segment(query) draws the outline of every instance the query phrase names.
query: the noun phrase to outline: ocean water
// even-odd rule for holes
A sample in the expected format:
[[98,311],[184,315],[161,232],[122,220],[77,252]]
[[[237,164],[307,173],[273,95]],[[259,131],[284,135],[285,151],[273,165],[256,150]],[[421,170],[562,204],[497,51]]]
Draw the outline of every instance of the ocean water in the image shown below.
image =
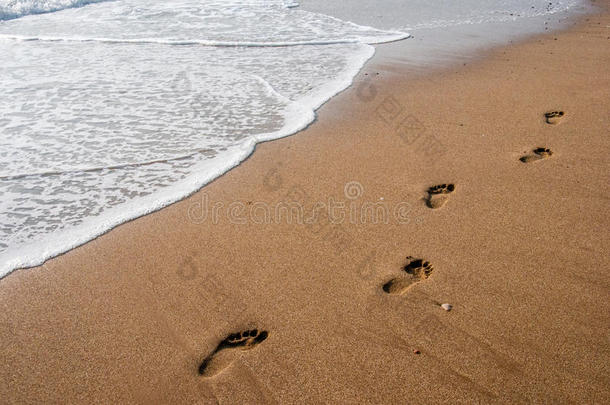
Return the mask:
[[408,28],[481,23],[546,15],[569,10],[577,1],[469,1],[462,5],[444,0],[388,0],[386,9],[378,3],[375,12],[392,17],[392,7],[400,7],[403,19],[377,29],[317,12],[306,11],[294,0],[125,0],[103,1],[71,0],[0,0],[0,221],[0,277],[17,268],[36,265],[85,242],[126,221],[158,209],[187,196],[245,159],[259,142],[293,134],[315,120],[315,112],[326,100],[348,87],[361,68],[374,54],[374,44],[406,39]]
[[425,72],[434,67],[452,64],[460,65],[478,57],[483,51],[496,46],[505,46],[512,42],[537,34],[567,27],[572,17],[589,13],[596,9],[587,0],[463,0],[459,1],[445,0],[354,0],[338,1],[316,0],[300,0],[300,9],[334,16],[340,19],[385,30],[399,30],[412,34],[411,39],[377,46],[374,67],[377,71],[384,71],[386,66],[400,64],[410,72],[417,71]]
[[578,0],[423,0],[351,0],[339,1],[317,0],[300,0],[301,8],[307,9],[345,19],[360,24],[370,25],[380,29],[399,29],[414,32],[424,29],[445,28],[457,26],[509,22],[515,22],[515,31],[520,30],[531,18],[559,15],[583,5],[584,1]]

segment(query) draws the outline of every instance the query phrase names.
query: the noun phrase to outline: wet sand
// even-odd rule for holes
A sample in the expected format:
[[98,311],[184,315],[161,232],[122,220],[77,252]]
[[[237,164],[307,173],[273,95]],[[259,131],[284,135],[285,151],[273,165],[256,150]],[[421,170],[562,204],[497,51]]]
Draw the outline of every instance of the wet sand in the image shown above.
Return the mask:
[[588,17],[567,31],[540,36],[489,52],[479,61],[425,74],[394,64],[369,62],[352,87],[323,106],[315,123],[295,136],[259,145],[252,157],[196,194],[157,213],[132,221],[38,268],[17,271],[0,281],[1,398],[8,403],[60,402],[203,403],[604,403],[610,402],[610,283],[608,254],[610,146],[610,17],[605,11]]

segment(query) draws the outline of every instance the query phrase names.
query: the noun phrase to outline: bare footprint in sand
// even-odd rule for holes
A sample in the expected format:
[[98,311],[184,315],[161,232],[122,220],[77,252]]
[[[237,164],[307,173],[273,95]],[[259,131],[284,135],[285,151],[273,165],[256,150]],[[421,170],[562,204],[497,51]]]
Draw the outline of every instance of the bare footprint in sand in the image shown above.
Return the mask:
[[540,147],[533,150],[533,154],[526,155],[520,158],[519,160],[524,163],[528,163],[535,162],[541,160],[548,159],[553,153],[550,149],[541,147]]
[[555,125],[559,124],[559,123],[563,117],[565,115],[563,111],[552,111],[544,114],[545,119],[546,123],[551,125]]
[[433,270],[433,266],[429,262],[422,259],[417,259],[411,256],[407,256],[407,263],[403,269],[408,275],[395,278],[385,283],[382,288],[387,294],[402,294],[411,286],[416,283],[427,279],[431,274]]
[[428,197],[426,203],[429,208],[436,209],[440,208],[445,205],[448,200],[448,194],[452,193],[455,189],[455,184],[442,184],[428,188]]
[[203,361],[199,367],[199,374],[205,377],[211,377],[216,375],[229,366],[237,357],[237,351],[245,351],[253,348],[266,339],[268,336],[268,331],[260,331],[255,329],[232,334],[219,343],[215,350],[207,357]]

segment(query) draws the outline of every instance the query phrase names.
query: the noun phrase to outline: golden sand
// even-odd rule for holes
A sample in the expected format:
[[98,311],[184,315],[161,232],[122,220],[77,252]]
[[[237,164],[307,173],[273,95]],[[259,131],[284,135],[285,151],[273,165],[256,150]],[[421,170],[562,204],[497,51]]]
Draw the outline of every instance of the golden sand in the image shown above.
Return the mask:
[[[1,402],[18,403],[302,403],[610,403],[609,277],[610,67],[609,14],[598,14],[564,32],[533,38],[517,45],[494,50],[481,61],[413,78],[402,66],[367,66],[351,89],[334,98],[320,110],[317,122],[298,135],[260,145],[250,159],[196,194],[157,213],[133,221],[38,268],[14,272],[0,282]],[[320,213],[307,224],[287,223],[291,201],[304,205],[307,215],[317,203],[344,205],[344,222]],[[363,86],[375,89],[375,97],[362,97]],[[389,294],[383,287],[393,279],[396,283]]]

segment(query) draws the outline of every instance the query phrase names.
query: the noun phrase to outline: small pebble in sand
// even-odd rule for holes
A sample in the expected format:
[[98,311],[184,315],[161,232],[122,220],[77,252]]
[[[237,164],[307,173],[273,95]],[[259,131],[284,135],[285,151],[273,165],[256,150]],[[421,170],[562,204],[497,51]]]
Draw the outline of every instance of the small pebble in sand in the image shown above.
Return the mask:
[[419,350],[415,349],[414,348],[413,353],[417,355],[421,354],[421,352]]
[[442,308],[446,311],[451,311],[453,306],[451,304],[445,303],[441,305],[441,309]]

